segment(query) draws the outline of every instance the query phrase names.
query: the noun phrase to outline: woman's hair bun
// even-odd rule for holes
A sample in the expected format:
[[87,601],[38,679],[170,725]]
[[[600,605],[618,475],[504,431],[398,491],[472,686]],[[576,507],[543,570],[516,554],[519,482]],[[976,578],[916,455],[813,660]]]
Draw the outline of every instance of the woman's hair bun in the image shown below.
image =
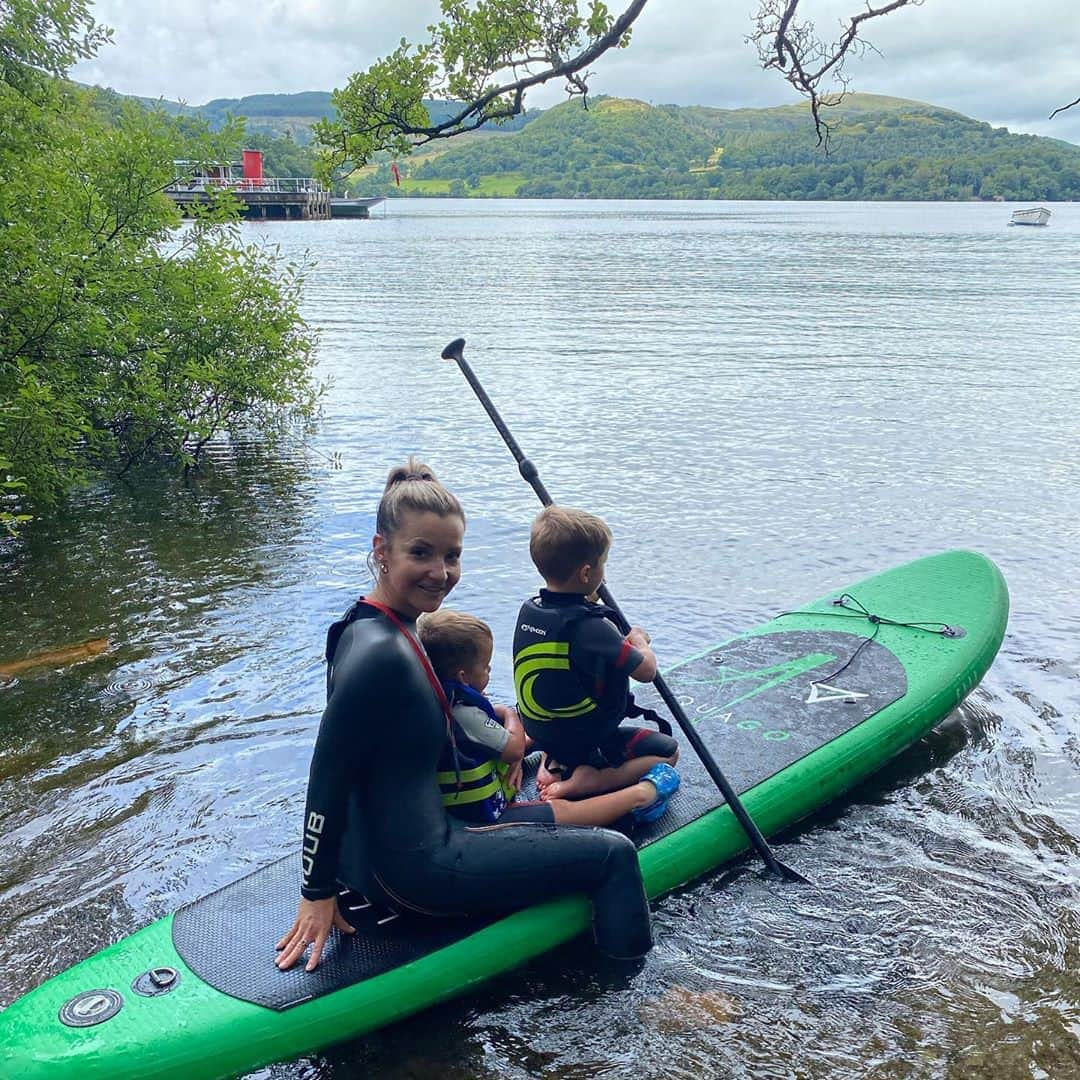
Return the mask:
[[384,491],[388,491],[397,484],[405,482],[420,481],[437,482],[437,478],[433,470],[428,465],[411,456],[405,464],[393,468],[388,475]]
[[396,534],[406,512],[433,513],[441,517],[452,515],[459,517],[464,526],[465,515],[457,498],[443,487],[430,467],[412,455],[406,463],[390,470],[376,516],[376,532],[389,541]]

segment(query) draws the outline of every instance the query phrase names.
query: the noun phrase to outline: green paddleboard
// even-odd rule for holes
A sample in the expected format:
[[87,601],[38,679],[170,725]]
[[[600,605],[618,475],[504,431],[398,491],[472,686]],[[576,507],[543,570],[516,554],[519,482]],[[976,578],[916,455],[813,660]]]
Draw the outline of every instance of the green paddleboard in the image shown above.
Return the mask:
[[[474,986],[586,931],[591,917],[586,899],[572,896],[482,923],[396,917],[349,893],[340,900],[358,931],[354,937],[335,936],[319,972],[277,971],[272,944],[292,922],[298,893],[299,857],[291,855],[177,911],[48,981],[0,1013],[0,1055],[5,1080],[111,1080],[158,1077],[197,1080],[228,1077],[364,1034]],[[935,727],[975,688],[1001,645],[1008,613],[1008,591],[996,566],[979,554],[957,551],[929,557],[869,578],[692,657],[665,672],[669,684],[764,835],[772,835],[829,803]],[[703,769],[685,746],[679,766],[684,782],[663,818],[634,835],[648,892],[655,898],[731,860],[749,847],[745,836]]]

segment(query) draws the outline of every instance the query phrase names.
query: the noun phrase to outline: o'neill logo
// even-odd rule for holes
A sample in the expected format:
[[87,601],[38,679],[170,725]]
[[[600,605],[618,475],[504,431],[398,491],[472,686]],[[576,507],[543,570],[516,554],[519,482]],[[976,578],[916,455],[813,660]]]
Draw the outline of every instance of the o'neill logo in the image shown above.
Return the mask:
[[809,694],[804,703],[809,704],[828,702],[841,702],[849,704],[857,703],[861,699],[869,698],[869,694],[850,690],[820,682],[812,682]]

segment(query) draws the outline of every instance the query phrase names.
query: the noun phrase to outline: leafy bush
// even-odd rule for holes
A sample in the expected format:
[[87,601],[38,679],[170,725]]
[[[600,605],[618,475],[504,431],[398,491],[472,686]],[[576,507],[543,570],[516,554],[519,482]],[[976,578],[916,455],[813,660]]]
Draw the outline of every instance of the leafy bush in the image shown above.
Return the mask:
[[[95,470],[125,471],[149,456],[164,456],[190,468],[208,440],[241,424],[274,425],[283,412],[311,413],[319,393],[310,373],[314,337],[298,314],[300,274],[265,251],[244,245],[239,238],[236,203],[227,196],[186,226],[163,189],[174,176],[173,159],[221,160],[235,152],[236,125],[212,137],[207,128],[126,102],[114,119],[97,107],[94,96],[53,76],[96,41],[85,5],[76,0],[2,0],[10,21],[0,24],[0,251],[0,521],[12,528],[34,504],[54,501]],[[52,53],[43,62],[14,31],[44,9],[51,17]]]

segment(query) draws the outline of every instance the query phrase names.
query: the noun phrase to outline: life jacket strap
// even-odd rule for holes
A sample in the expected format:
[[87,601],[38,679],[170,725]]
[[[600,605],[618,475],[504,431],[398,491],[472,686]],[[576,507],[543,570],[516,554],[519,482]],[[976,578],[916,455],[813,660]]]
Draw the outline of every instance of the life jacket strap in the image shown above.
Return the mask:
[[632,719],[640,718],[649,723],[655,724],[660,732],[665,735],[671,736],[673,732],[670,722],[654,710],[640,706],[635,700],[632,694],[629,694],[625,716]]

